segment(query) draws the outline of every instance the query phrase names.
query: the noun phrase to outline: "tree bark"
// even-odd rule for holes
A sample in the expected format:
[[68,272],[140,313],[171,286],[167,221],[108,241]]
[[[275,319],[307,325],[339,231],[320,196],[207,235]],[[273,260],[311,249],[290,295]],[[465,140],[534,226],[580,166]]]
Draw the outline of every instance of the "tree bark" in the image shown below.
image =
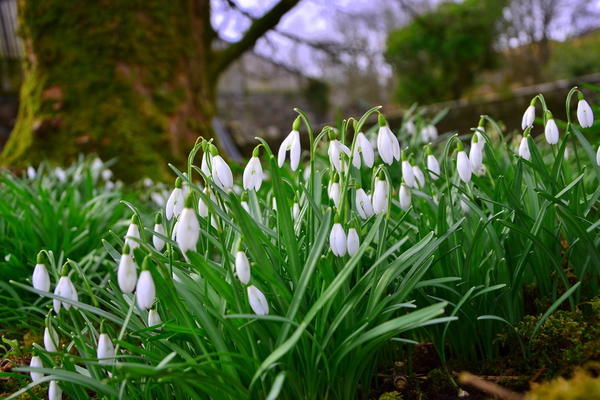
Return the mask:
[[216,94],[218,77],[232,62],[253,46],[258,38],[278,23],[281,16],[295,5],[299,0],[281,0],[261,18],[256,19],[241,40],[217,51],[211,48],[216,36],[210,21],[210,0],[100,0],[85,2],[70,0],[19,0],[19,21],[25,49],[23,65],[24,79],[20,95],[20,107],[17,122],[0,158],[1,164],[20,167],[37,164],[43,160],[64,164],[73,161],[81,153],[96,153],[103,159],[118,157],[114,172],[127,182],[145,177],[161,178],[167,175],[167,162],[181,163],[198,136],[213,137],[211,122],[216,113]]

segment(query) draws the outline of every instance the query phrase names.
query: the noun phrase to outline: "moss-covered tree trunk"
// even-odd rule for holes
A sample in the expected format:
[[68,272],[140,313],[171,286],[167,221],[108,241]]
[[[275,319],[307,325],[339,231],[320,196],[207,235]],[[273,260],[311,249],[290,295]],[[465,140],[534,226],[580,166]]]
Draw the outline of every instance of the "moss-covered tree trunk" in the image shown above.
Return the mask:
[[219,74],[233,61],[254,44],[258,38],[277,23],[281,16],[296,4],[297,0],[282,0],[260,19],[255,21],[242,39],[221,50],[211,49],[216,36],[210,22],[210,0],[101,0],[89,1],[67,0],[19,0],[19,21],[25,49],[24,66],[24,81],[20,96],[20,109],[16,125],[2,153],[1,164],[16,166],[34,165],[45,159],[63,163],[71,161],[81,153],[97,153],[103,158],[120,157],[115,169],[118,175],[127,180],[163,175],[167,169],[167,162],[181,160],[199,135],[212,136],[211,119],[215,114],[216,86]]

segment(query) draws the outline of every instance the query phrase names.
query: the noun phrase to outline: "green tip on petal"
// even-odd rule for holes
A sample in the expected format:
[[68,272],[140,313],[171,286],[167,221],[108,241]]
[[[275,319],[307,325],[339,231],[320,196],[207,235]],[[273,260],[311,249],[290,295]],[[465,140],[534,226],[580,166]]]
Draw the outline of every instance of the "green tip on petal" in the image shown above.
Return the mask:
[[379,171],[378,175],[378,179],[380,180],[384,180],[385,178],[385,174],[382,169],[381,171]]
[[139,226],[140,224],[139,216],[136,214],[134,214],[131,219],[131,224],[134,224]]
[[402,151],[401,152],[401,160],[403,161],[407,161],[409,157],[407,154],[408,153],[404,150]]
[[537,98],[538,97],[534,97],[531,101],[530,104],[531,106],[535,106]]
[[143,260],[141,270],[144,271],[149,269],[150,263],[150,256],[145,256],[145,258]]
[[260,151],[260,146],[262,145],[259,145],[254,148],[252,153],[252,157],[259,157]]
[[462,141],[458,140],[457,143],[457,149],[460,153],[460,151],[464,151],[464,147]]
[[163,221],[162,212],[157,212],[155,218],[155,224],[162,224]]
[[212,144],[210,144],[209,147],[210,154],[213,156],[217,156],[219,154],[218,150],[216,146]]
[[337,139],[337,135],[335,130],[334,129],[330,129],[332,130],[329,130],[328,135],[329,140],[333,140]]
[[37,255],[36,262],[38,264],[44,264],[43,253],[43,251],[39,251]]
[[104,326],[105,322],[105,320],[103,319],[100,324],[100,326],[99,330],[100,334],[106,333],[105,330]]
[[339,182],[339,177],[337,173],[338,172],[334,172],[332,178],[332,182],[336,183]]
[[471,139],[472,143],[478,143],[479,139],[478,140],[478,135],[476,134],[474,134]]
[[584,97],[584,96],[583,92],[579,90],[577,90],[577,96],[579,101],[586,99]]
[[427,155],[431,155],[433,154],[431,148],[431,143],[430,143],[425,146],[425,150]]
[[383,114],[379,113],[378,118],[378,123],[380,127],[386,126],[387,124],[387,122]]
[[553,119],[553,115],[550,110],[546,110],[546,119],[549,120]]
[[484,116],[482,115],[481,114],[480,119],[478,125],[478,127],[482,128],[484,126],[485,120]]
[[69,269],[68,268],[68,263],[69,263],[68,261],[62,266],[60,275],[63,276],[67,276],[68,274]]
[[126,255],[130,253],[130,248],[128,244],[125,244],[122,250],[122,254]]
[[177,177],[175,181],[175,188],[181,188],[182,186],[182,179],[179,177]]
[[185,205],[184,203],[185,208],[189,208],[191,209],[193,208],[194,200],[192,194],[193,193],[189,193],[186,198],[185,201]]
[[301,130],[300,129],[301,120],[301,116],[299,114],[295,119],[292,126],[292,130],[297,131]]

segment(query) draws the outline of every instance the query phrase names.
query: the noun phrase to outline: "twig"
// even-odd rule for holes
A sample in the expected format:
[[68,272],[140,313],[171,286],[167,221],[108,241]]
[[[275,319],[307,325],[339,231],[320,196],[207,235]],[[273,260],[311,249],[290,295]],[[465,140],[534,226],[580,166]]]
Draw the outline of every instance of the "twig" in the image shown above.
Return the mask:
[[522,394],[514,392],[494,383],[485,380],[468,372],[463,372],[459,374],[459,382],[463,384],[472,386],[476,388],[497,398],[505,400],[521,400],[524,398]]

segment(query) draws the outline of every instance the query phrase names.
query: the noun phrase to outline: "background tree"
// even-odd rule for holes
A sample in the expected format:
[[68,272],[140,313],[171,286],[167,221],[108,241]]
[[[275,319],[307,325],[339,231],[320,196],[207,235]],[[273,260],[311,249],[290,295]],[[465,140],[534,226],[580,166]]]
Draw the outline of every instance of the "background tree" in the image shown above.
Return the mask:
[[386,57],[395,70],[398,80],[396,99],[403,103],[441,101],[460,97],[474,82],[477,73],[492,66],[496,60],[494,46],[497,35],[497,23],[501,17],[505,2],[493,0],[466,0],[460,3],[442,3],[434,10],[419,14],[415,13],[412,21],[403,27],[390,33],[387,44]]
[[0,158],[2,164],[17,166],[36,164],[43,158],[68,163],[80,153],[96,152],[105,158],[124,153],[115,170],[123,179],[136,179],[145,175],[157,176],[157,166],[166,171],[166,161],[180,158],[199,135],[212,136],[211,121],[216,112],[216,88],[220,74],[234,61],[254,45],[261,36],[277,25],[282,16],[296,5],[299,0],[280,0],[262,16],[255,18],[239,40],[232,43],[221,42],[211,23],[211,0],[150,0],[78,2],[70,0],[19,0],[19,22],[25,48],[24,79],[20,95],[20,108],[17,122]]

